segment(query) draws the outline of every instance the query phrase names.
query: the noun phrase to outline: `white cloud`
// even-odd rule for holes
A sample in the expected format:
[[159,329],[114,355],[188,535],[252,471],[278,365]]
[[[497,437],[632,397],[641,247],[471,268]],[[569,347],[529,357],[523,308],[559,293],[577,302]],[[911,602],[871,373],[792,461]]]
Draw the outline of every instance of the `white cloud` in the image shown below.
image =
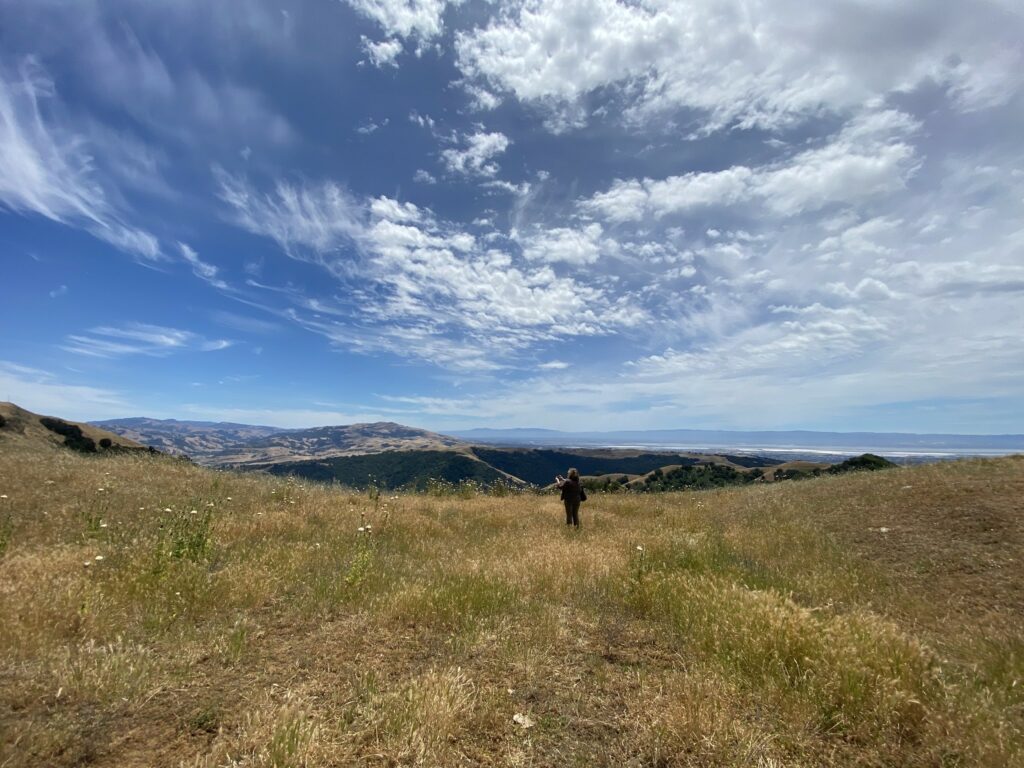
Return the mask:
[[600,224],[592,223],[577,229],[563,227],[543,230],[525,239],[522,243],[524,256],[530,261],[541,261],[551,263],[561,262],[577,265],[591,264],[598,260],[602,254],[617,249],[615,241],[601,238],[603,231]]
[[218,268],[201,260],[195,250],[186,244],[179,242],[178,245],[183,258],[189,263],[192,268],[194,274],[214,287],[223,290],[229,289],[227,283],[218,277],[219,272]]
[[67,383],[68,374],[57,375],[34,368],[7,361],[0,361],[0,391],[14,403],[33,412],[81,421],[122,416],[134,410],[124,399],[122,394],[112,390]]
[[[291,304],[276,313],[349,349],[367,352],[387,352],[423,359],[452,369],[486,371],[506,365],[538,341],[609,333],[612,329],[635,326],[644,320],[644,312],[595,288],[557,275],[550,266],[535,266],[527,259],[483,246],[489,232],[479,239],[451,222],[438,221],[430,210],[386,197],[358,201],[330,183],[293,188],[279,183],[274,194],[263,195],[244,182],[220,172],[222,199],[234,208],[234,219],[249,231],[275,239],[289,256],[322,264],[338,282],[337,291],[345,300],[314,298],[299,290],[275,290]],[[544,241],[540,232],[533,244],[539,259],[588,261],[587,238],[600,238],[601,225],[593,223],[584,228],[580,242],[557,230]],[[610,247],[613,241],[600,240],[602,249]]]
[[301,257],[321,263],[329,263],[321,257],[336,251],[363,231],[365,210],[347,191],[333,182],[298,186],[282,181],[277,182],[273,193],[259,193],[243,178],[236,177],[219,168],[215,168],[214,172],[220,186],[219,195],[232,209],[235,222],[252,233],[268,237],[276,241],[286,253],[295,258]]
[[1007,100],[1020,91],[1024,57],[1018,41],[1023,24],[1019,13],[995,3],[950,6],[938,19],[931,3],[913,2],[887,6],[832,4],[807,14],[805,6],[792,0],[752,2],[703,0],[684,4],[667,0],[647,0],[628,4],[614,0],[527,0],[498,14],[488,26],[457,34],[458,63],[466,75],[525,101],[549,106],[556,111],[581,105],[583,96],[602,87],[618,86],[633,99],[627,114],[647,120],[651,112],[685,108],[699,110],[706,131],[729,125],[775,128],[827,112],[846,113],[880,96],[936,81],[948,84],[966,109]]
[[427,115],[423,115],[413,110],[409,115],[409,121],[421,127],[433,130],[435,126],[435,123],[434,119]]
[[580,202],[580,210],[615,222],[638,221],[648,216],[657,218],[712,206],[729,206],[752,201],[779,215],[790,216],[836,203],[851,204],[902,190],[919,165],[914,148],[906,138],[919,126],[904,113],[887,110],[858,115],[821,146],[803,151],[786,160],[756,168],[739,165],[721,171],[688,173],[663,179],[618,180],[607,190]]
[[96,327],[83,334],[69,335],[61,348],[67,351],[91,357],[111,358],[133,355],[162,356],[182,351],[220,351],[232,345],[231,341],[219,339],[209,340],[193,332],[143,323],[130,323],[120,327]]
[[448,0],[345,0],[348,4],[359,13],[377,23],[387,34],[403,38],[415,38],[423,40],[429,40],[441,34],[443,27],[443,14],[446,8],[450,4]]
[[370,202],[370,212],[377,218],[395,222],[419,222],[427,218],[427,213],[414,204],[409,202],[403,203],[381,195]]
[[17,213],[34,213],[67,225],[80,228],[130,254],[149,261],[161,260],[162,256],[157,239],[149,233],[124,223],[121,215],[110,202],[108,192],[100,182],[95,171],[95,158],[86,138],[42,110],[41,101],[55,102],[56,93],[53,84],[33,60],[26,60],[15,80],[0,70],[0,204]]
[[386,66],[397,67],[397,59],[404,47],[400,41],[393,39],[375,42],[362,35],[361,40],[363,48],[372,64],[376,67],[381,68]]
[[497,174],[499,167],[496,163],[491,162],[492,158],[505,152],[511,141],[503,133],[479,131],[464,137],[464,147],[460,149],[447,149],[442,152],[442,158],[449,172],[465,175],[477,175],[492,177]]
[[752,179],[752,191],[773,211],[782,215],[791,215],[807,210],[815,210],[834,202],[853,203],[900,190],[919,165],[913,147],[905,138],[917,129],[917,124],[904,113],[890,110],[862,114],[848,123],[836,137],[823,146],[800,153],[782,166],[761,172]]
[[389,119],[387,117],[379,123],[370,120],[359,126],[355,131],[361,135],[370,135],[384,127],[386,127],[389,123]]
[[413,176],[413,180],[418,183],[427,184],[437,184],[437,179],[432,174],[424,169],[418,169]]
[[852,290],[844,283],[831,283],[827,287],[841,297],[861,301],[880,301],[890,299],[895,296],[886,284],[874,278],[865,278],[861,279]]

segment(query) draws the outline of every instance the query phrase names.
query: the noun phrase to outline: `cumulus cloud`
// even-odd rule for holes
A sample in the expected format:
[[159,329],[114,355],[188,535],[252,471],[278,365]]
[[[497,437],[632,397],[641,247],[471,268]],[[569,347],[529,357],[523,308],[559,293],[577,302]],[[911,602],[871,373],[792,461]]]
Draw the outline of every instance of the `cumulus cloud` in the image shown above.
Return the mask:
[[602,238],[602,228],[600,224],[592,223],[576,229],[561,227],[543,230],[525,239],[522,244],[524,256],[530,261],[561,262],[577,265],[591,264],[599,259],[602,254],[617,249],[617,244],[612,240]]
[[389,35],[405,38],[417,38],[423,40],[429,40],[441,34],[443,27],[443,14],[449,4],[449,0],[345,0],[355,11],[378,24]]
[[454,174],[493,177],[498,173],[499,166],[491,159],[505,152],[511,142],[502,132],[486,132],[482,130],[462,138],[463,147],[443,150],[441,157],[448,171]]
[[607,249],[600,224],[588,224],[576,240],[569,230],[536,233],[530,241],[531,257],[520,256],[486,245],[489,237],[479,238],[454,223],[438,219],[429,209],[383,196],[362,200],[341,191],[336,185],[325,183],[297,187],[278,182],[273,193],[260,193],[246,182],[218,171],[223,199],[233,210],[232,219],[249,231],[275,240],[289,256],[322,264],[337,281],[335,296],[323,299],[298,290],[279,291],[289,305],[272,311],[346,348],[366,352],[392,352],[429,361],[448,368],[469,371],[493,370],[508,364],[536,343],[573,337],[606,334],[617,328],[633,327],[644,321],[645,312],[588,284],[557,274],[549,263],[588,261],[591,238]]
[[413,177],[413,180],[418,183],[425,184],[437,184],[437,178],[433,176],[430,172],[424,169],[417,169]]
[[1019,15],[1003,3],[949,6],[940,25],[931,4],[923,2],[887,6],[829,5],[810,13],[794,0],[779,2],[698,2],[682,4],[665,0],[649,0],[629,4],[613,0],[528,0],[500,13],[488,25],[457,35],[459,65],[470,80],[480,80],[523,101],[564,109],[597,89],[616,86],[631,97],[626,113],[638,117],[681,108],[699,110],[704,131],[728,126],[776,128],[826,112],[844,113],[885,94],[908,91],[925,82],[941,82],[957,94],[963,108],[1005,101],[1020,90],[1024,56],[1016,37],[1022,24]]
[[363,48],[372,64],[376,67],[381,68],[386,66],[397,67],[397,58],[404,48],[400,41],[392,39],[376,42],[372,41],[366,37],[362,35],[361,40]]

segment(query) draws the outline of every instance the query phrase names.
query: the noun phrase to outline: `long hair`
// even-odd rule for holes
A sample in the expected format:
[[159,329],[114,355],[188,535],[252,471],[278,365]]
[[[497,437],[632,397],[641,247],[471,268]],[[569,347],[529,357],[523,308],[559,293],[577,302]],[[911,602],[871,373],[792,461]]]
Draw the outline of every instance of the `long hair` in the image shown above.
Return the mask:
[[572,480],[579,481],[579,471],[575,468],[570,468],[568,471],[568,478]]

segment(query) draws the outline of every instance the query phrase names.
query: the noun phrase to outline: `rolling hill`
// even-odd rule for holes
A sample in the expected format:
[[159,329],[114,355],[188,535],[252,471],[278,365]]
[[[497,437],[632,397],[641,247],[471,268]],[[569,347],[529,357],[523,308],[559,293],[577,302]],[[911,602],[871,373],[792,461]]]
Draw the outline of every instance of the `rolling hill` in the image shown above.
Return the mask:
[[7,439],[58,444],[81,452],[92,453],[113,450],[145,450],[146,446],[124,435],[109,431],[92,424],[73,422],[53,417],[40,415],[24,409],[10,402],[0,402],[0,436]]
[[[184,453],[202,465],[288,475],[360,488],[375,485],[385,488],[424,488],[429,481],[489,483],[499,482],[545,487],[570,467],[577,467],[592,488],[626,488],[649,491],[704,486],[710,482],[720,485],[799,478],[827,468],[828,462],[784,463],[781,459],[724,453],[594,448],[562,449],[485,444],[476,446],[454,437],[390,422],[329,426],[298,430],[240,424],[134,418],[96,423],[135,440],[174,453]],[[692,469],[710,467],[702,475]]]
[[187,455],[201,463],[205,456],[285,431],[275,427],[219,422],[167,420],[138,417],[92,422],[95,426],[111,431],[142,444],[152,446],[166,453]]
[[466,451],[469,445],[456,438],[391,422],[368,423],[289,430],[272,427],[219,422],[205,422],[130,418],[95,422],[98,426],[167,452],[185,454],[198,463],[209,466],[230,467],[262,466],[275,463],[360,455],[394,451],[443,450]]
[[801,482],[643,495],[596,494],[584,505],[582,530],[565,530],[557,495],[529,492],[501,499],[475,490],[380,495],[257,473],[218,472],[146,450],[79,453],[65,448],[31,417],[4,411],[0,455],[0,763],[8,768],[386,765],[801,766],[1007,767],[1024,765],[1024,601],[1024,458],[969,460],[867,473],[827,474]]

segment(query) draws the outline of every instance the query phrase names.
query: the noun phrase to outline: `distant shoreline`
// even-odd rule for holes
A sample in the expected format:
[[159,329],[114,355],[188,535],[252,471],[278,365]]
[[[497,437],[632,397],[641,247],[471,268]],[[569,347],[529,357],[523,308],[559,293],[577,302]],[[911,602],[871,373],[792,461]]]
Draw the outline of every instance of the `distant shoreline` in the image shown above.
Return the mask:
[[992,458],[1024,453],[1024,447],[988,447],[954,446],[938,448],[924,448],[916,446],[878,446],[864,445],[842,446],[803,446],[798,444],[774,445],[716,443],[704,444],[677,442],[628,442],[569,439],[565,440],[518,440],[506,439],[477,440],[485,444],[534,449],[596,450],[629,450],[663,452],[679,452],[748,455],[764,455],[785,456],[789,458],[804,457],[824,458],[829,457],[850,457],[870,453],[893,459],[902,459],[906,461],[939,461],[973,457]]

